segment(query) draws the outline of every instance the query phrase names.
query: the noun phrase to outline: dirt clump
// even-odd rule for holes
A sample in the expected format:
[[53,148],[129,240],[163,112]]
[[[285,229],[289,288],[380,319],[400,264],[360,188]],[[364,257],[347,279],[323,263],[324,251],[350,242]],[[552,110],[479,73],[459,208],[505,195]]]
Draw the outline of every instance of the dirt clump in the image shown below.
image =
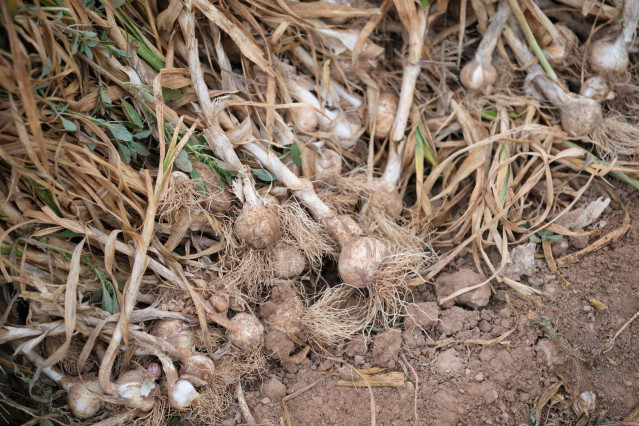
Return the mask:
[[275,377],[271,377],[261,385],[260,390],[263,397],[268,398],[272,401],[280,401],[287,393],[287,389],[285,385],[279,380]]
[[[485,280],[481,275],[469,269],[463,269],[451,274],[443,274],[438,277],[435,283],[435,288],[438,300],[440,300],[464,288],[473,286],[481,283]],[[445,302],[442,306],[445,308],[451,307],[455,304],[464,306],[475,309],[481,308],[488,305],[491,295],[491,287],[487,284],[483,286],[465,293],[454,298],[453,300]]]
[[377,365],[388,367],[393,367],[398,357],[402,342],[402,334],[400,330],[395,329],[391,329],[380,334],[375,337],[373,345],[372,357]]

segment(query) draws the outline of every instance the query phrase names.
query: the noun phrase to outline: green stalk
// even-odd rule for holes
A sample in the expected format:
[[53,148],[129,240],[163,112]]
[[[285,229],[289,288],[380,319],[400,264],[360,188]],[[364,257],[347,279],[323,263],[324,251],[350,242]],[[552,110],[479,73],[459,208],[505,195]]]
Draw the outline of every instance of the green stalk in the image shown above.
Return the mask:
[[528,42],[548,76],[551,80],[563,87],[552,67],[543,53],[542,49],[537,42],[531,29],[517,1],[518,0],[508,0],[510,4],[515,16],[519,23],[525,35]]
[[[626,175],[625,173],[616,171],[610,171],[609,174],[621,181],[626,183],[630,185],[636,189],[639,189],[639,181],[636,180]],[[569,141],[565,141],[561,143],[565,146],[572,148],[580,148],[586,153],[592,155],[592,153],[577,145]],[[604,167],[608,167],[611,165],[607,162],[594,158],[593,163],[604,166]]]

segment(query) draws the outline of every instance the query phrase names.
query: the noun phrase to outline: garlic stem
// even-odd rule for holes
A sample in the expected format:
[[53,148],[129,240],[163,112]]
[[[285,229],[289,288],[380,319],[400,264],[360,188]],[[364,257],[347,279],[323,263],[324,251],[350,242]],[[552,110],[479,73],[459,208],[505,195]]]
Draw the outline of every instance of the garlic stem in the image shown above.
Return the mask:
[[408,57],[403,66],[403,75],[397,114],[391,134],[391,141],[397,143],[403,139],[407,125],[413,100],[416,82],[421,70],[420,64],[426,28],[426,13],[424,8],[420,5],[415,5],[413,1],[408,2],[403,0],[393,0],[402,23],[408,32]]
[[497,11],[491,19],[489,24],[476,51],[474,59],[467,63],[462,70],[460,76],[461,82],[467,89],[477,91],[488,92],[495,81],[497,77],[497,73],[491,62],[494,50],[501,34],[510,14],[510,7],[507,0],[501,0]]
[[541,65],[550,79],[556,83],[559,83],[559,80],[551,65],[549,63],[541,48],[537,42],[527,21],[519,5],[517,0],[508,0],[515,16],[520,26],[523,31],[528,42],[533,50]]
[[[88,419],[96,415],[102,407],[102,401],[100,397],[103,392],[96,378],[92,375],[88,375],[84,377],[70,377],[65,375],[54,366],[49,366],[42,369],[43,373],[58,384],[59,386],[67,392],[67,402],[70,410],[75,417],[82,419]],[[30,362],[39,367],[45,363],[45,359],[33,351],[33,347],[38,343],[40,339],[34,339],[20,346],[19,350]],[[19,345],[14,342],[14,347]]]
[[339,112],[326,108],[322,109],[322,106],[318,98],[309,90],[305,88],[301,77],[295,74],[292,67],[281,62],[276,62],[281,73],[284,74],[287,85],[294,98],[301,102],[311,105],[317,118],[319,125],[322,130],[330,130],[335,136],[337,140],[343,148],[347,149],[351,148],[356,141],[359,133],[353,123],[350,123],[346,117],[340,116]]
[[243,177],[239,177],[246,203],[258,206],[264,205],[256,191],[247,169],[242,163],[236,153],[233,146],[226,135],[219,127],[217,115],[222,108],[221,104],[211,102],[203,75],[198,53],[198,43],[195,33],[195,25],[193,13],[187,4],[188,10],[181,12],[178,18],[186,43],[189,69],[191,73],[191,80],[203,113],[205,117],[207,126],[203,133],[205,138],[216,155],[236,170],[242,172]]
[[[542,92],[544,97],[559,109],[561,124],[564,131],[572,136],[582,136],[590,133],[603,121],[603,113],[600,104],[592,99],[566,92],[556,83],[550,80],[539,64],[533,63],[528,70],[529,78],[536,87]],[[516,35],[510,27],[506,27],[504,34],[506,40],[516,56],[521,65],[531,63],[534,57],[527,47]]]
[[[343,99],[355,108],[359,108],[362,104],[362,99],[349,93],[341,84],[331,79],[330,84],[331,88],[335,91],[338,96]],[[292,49],[293,53],[303,64],[311,72],[315,71],[315,64],[311,55],[300,45],[298,45]]]

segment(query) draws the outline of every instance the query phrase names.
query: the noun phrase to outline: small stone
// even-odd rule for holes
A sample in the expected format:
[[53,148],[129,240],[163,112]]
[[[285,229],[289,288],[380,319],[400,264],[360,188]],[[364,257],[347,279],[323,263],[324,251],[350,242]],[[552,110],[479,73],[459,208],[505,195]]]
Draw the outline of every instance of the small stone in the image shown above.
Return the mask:
[[504,397],[507,401],[512,403],[513,401],[514,403],[516,395],[515,391],[511,390],[506,390],[504,393]]
[[318,371],[325,371],[330,370],[333,366],[333,362],[330,360],[323,360],[319,365],[317,368]]
[[551,296],[552,296],[556,295],[559,291],[559,287],[556,282],[550,282],[544,286],[544,291],[550,295]]
[[464,365],[462,360],[455,349],[448,349],[440,354],[437,358],[433,363],[433,367],[438,374],[447,374],[460,375],[464,370]]
[[540,357],[549,368],[554,366],[563,364],[567,358],[561,354],[559,348],[548,338],[541,339],[536,345],[535,348],[538,357]]
[[479,323],[479,327],[480,331],[485,332],[489,332],[492,330],[492,326],[489,322],[485,320],[481,320]]
[[570,236],[569,238],[571,245],[575,248],[579,250],[586,248],[588,246],[589,238],[587,235],[585,236]]
[[[442,299],[464,288],[476,285],[484,281],[482,276],[469,269],[464,269],[452,274],[443,274],[439,276],[435,283],[435,288],[438,299]],[[465,293],[441,305],[446,308],[450,308],[455,304],[463,305],[475,309],[487,306],[489,302],[491,294],[491,289],[488,283],[480,288]]]
[[471,330],[479,323],[479,316],[477,311],[469,311],[457,306],[455,306],[442,312],[441,323],[438,324],[437,329],[442,335],[440,337],[454,335],[463,330]]
[[267,398],[263,398],[261,401],[262,404],[267,405],[271,404],[271,399]]
[[364,356],[358,355],[354,357],[354,363],[356,366],[360,366],[364,364],[365,363],[365,359]]
[[476,374],[474,378],[476,382],[482,382],[484,379],[485,378],[483,373],[479,372],[481,373]]
[[503,275],[514,280],[520,280],[522,275],[524,275],[529,277],[534,275],[536,267],[535,260],[535,254],[538,246],[534,243],[528,243],[526,244],[522,244],[514,248],[513,249],[510,254],[511,262],[504,268]]
[[487,392],[484,397],[486,405],[487,404],[491,404],[497,401],[499,395],[498,394],[496,390],[491,390]]
[[263,383],[260,389],[261,395],[270,401],[280,401],[287,393],[287,387],[275,377],[272,377]]
[[344,365],[337,370],[341,379],[347,381],[356,381],[360,379],[360,378],[356,371],[352,368],[346,365]]
[[567,254],[569,248],[569,244],[567,240],[562,237],[558,242],[552,244],[552,253],[555,258],[559,258],[562,257]]

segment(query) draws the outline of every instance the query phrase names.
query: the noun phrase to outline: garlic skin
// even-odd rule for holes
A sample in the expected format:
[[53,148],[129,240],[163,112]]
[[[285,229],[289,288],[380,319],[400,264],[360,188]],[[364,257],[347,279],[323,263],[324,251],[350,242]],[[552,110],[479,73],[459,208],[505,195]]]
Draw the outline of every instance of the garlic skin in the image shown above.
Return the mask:
[[200,396],[194,387],[188,380],[180,379],[173,385],[169,391],[169,402],[172,407],[178,410],[187,410]]
[[240,312],[231,319],[232,327],[227,328],[227,338],[232,344],[240,349],[248,351],[257,349],[263,345],[264,328],[259,319],[255,316],[245,312]]
[[67,391],[69,408],[73,416],[80,419],[89,419],[96,415],[100,410],[102,406],[102,400],[100,396],[104,394],[102,389],[99,384],[97,378],[84,377],[84,381],[82,378],[74,378]]
[[560,37],[560,42],[554,40],[547,46],[543,50],[544,55],[553,66],[560,66],[565,65],[567,58],[574,53],[575,46],[578,44],[578,40],[575,34],[563,23],[559,23],[554,25]]
[[198,379],[197,386],[208,384],[213,382],[215,375],[215,365],[212,359],[204,355],[190,355],[189,357],[182,360],[182,366],[180,370],[180,376],[191,376]]
[[403,208],[403,202],[397,189],[392,187],[385,182],[378,182],[373,185],[373,192],[370,199],[371,205],[382,208],[389,217],[397,217],[401,215]]
[[582,85],[580,89],[580,95],[589,98],[593,99],[599,102],[607,101],[612,100],[616,97],[614,90],[611,84],[607,83],[603,78],[598,76],[594,76],[586,80]]
[[473,59],[464,66],[460,74],[460,79],[465,88],[472,91],[487,93],[491,91],[493,85],[497,79],[497,72],[493,65],[489,62],[488,62],[482,66],[481,62],[476,59]]
[[286,243],[280,242],[275,246],[273,256],[272,267],[275,277],[283,279],[290,279],[301,275],[306,267],[306,260],[302,254],[294,247]]
[[629,63],[629,55],[623,39],[619,38],[612,42],[605,40],[599,40],[594,42],[591,47],[589,57],[589,62],[593,70],[598,73],[607,74],[615,74],[622,73],[627,70]]
[[195,341],[193,333],[186,325],[184,321],[177,319],[168,319],[166,320],[160,320],[156,321],[151,330],[150,334],[164,340],[176,348],[183,349],[192,350],[195,344]]
[[277,213],[272,209],[265,206],[255,206],[245,205],[242,212],[236,220],[234,227],[236,233],[240,239],[256,249],[263,249],[269,247],[279,240],[281,233],[281,224]]
[[298,130],[304,133],[313,133],[316,129],[318,125],[318,120],[315,111],[310,108],[302,107],[300,108],[292,108],[290,112],[291,118],[297,129]]
[[391,92],[384,92],[379,95],[377,114],[375,121],[375,139],[384,139],[389,136],[397,113],[399,98]]
[[386,244],[372,237],[361,237],[354,240],[345,246],[340,254],[338,267],[341,278],[346,283],[354,286],[360,288],[366,287],[372,283],[376,275],[383,260],[390,255],[390,250]]
[[145,412],[149,411],[153,408],[155,401],[154,397],[156,389],[155,377],[145,371],[137,370],[132,370],[123,374],[116,383],[116,392],[118,396],[126,401],[125,405],[130,408],[136,408]]
[[326,148],[320,150],[315,159],[315,179],[319,181],[325,182],[333,185],[341,175],[342,169],[342,156],[333,150]]

